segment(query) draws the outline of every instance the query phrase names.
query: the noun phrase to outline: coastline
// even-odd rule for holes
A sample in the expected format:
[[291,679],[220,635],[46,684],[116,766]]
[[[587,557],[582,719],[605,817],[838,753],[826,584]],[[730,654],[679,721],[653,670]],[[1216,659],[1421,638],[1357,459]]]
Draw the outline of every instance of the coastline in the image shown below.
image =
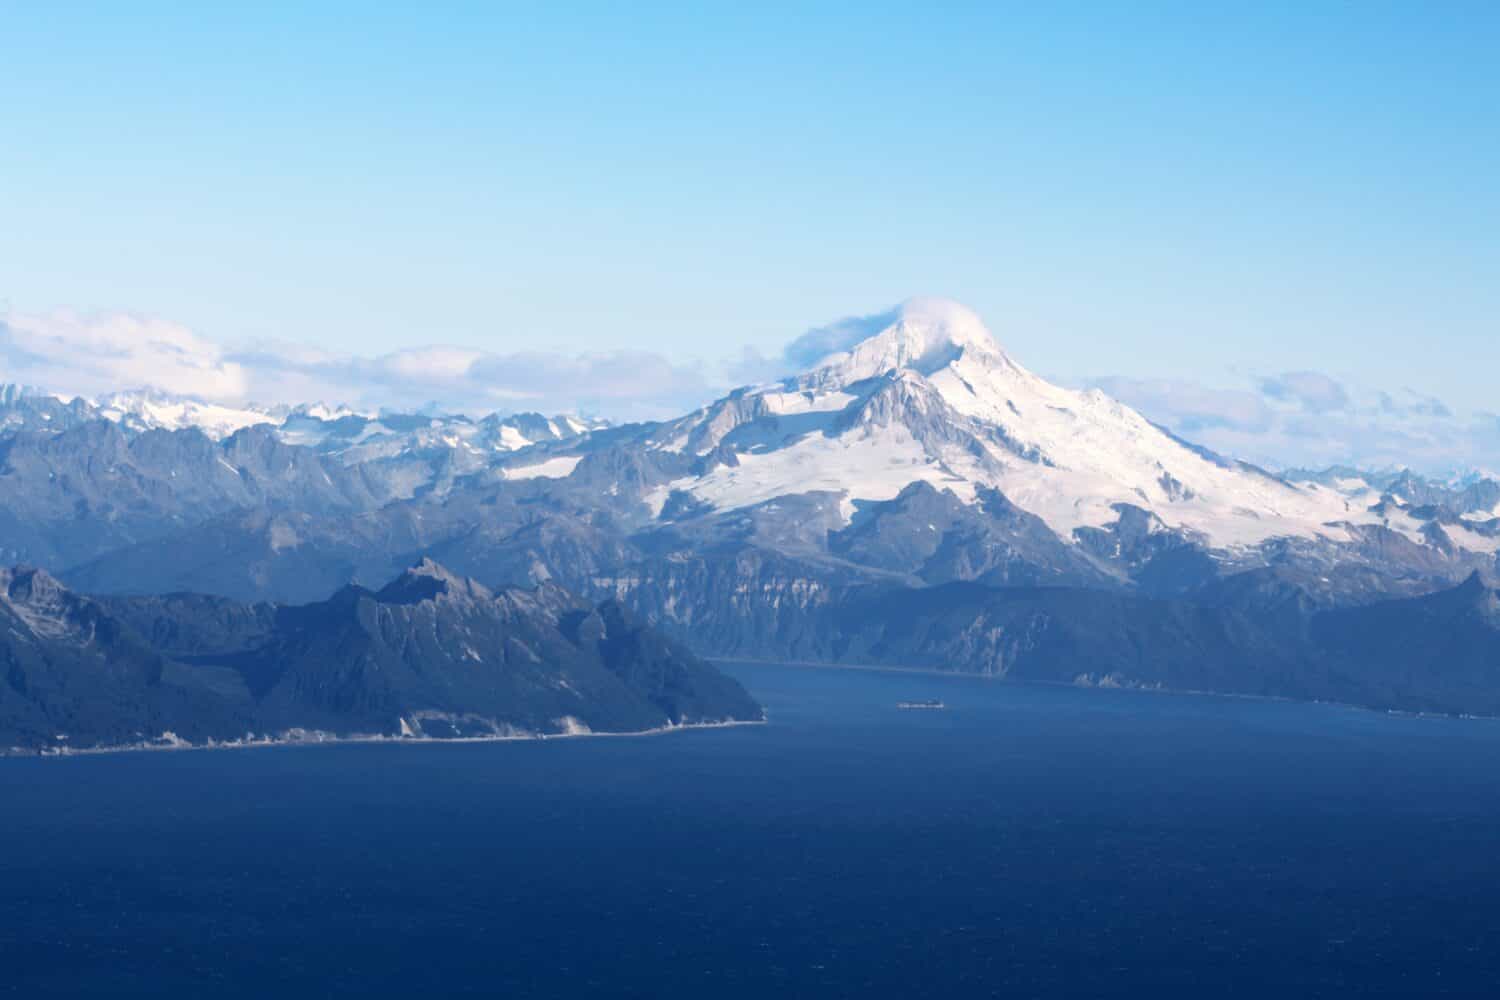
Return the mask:
[[692,731],[764,725],[768,720],[764,716],[759,719],[731,719],[673,724],[632,731],[562,731],[553,733],[499,734],[445,738],[437,737],[355,733],[342,735],[320,730],[291,729],[278,734],[255,738],[195,743],[173,738],[103,746],[42,748],[8,747],[0,750],[0,758],[62,758],[144,752],[179,752],[332,746],[356,744],[433,745],[519,742],[539,742],[568,739],[645,737]]
[[1031,686],[1105,692],[1131,692],[1155,695],[1205,697],[1261,702],[1332,707],[1398,718],[1449,721],[1500,722],[1500,715],[1457,712],[1438,712],[1379,707],[1335,700],[1298,698],[1281,695],[1123,684],[1082,684],[1070,681],[1033,678],[1016,679],[1002,674],[883,665],[835,663],[824,661],[718,656],[705,656],[712,663],[793,667],[797,668],[902,674],[967,679],[1022,687]]

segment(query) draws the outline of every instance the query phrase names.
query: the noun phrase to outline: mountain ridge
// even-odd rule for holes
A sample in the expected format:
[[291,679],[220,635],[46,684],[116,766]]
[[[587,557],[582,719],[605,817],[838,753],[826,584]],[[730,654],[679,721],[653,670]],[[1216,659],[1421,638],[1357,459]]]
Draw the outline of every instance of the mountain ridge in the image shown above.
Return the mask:
[[350,584],[321,601],[300,605],[252,605],[194,594],[93,598],[76,595],[40,569],[0,570],[0,676],[0,745],[34,752],[135,746],[236,744],[309,738],[508,738],[596,732],[639,732],[762,718],[761,710],[741,687],[677,643],[638,623],[616,603],[588,604],[559,587],[488,589],[425,559],[376,592]]

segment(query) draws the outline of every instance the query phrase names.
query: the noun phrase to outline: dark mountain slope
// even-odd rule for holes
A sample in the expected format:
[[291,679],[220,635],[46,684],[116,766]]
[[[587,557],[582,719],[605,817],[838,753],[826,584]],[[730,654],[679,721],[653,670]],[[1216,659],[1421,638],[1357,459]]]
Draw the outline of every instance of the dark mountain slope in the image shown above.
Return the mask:
[[382,733],[400,729],[403,719],[411,729],[440,735],[569,730],[632,731],[672,724],[759,717],[758,709],[739,687],[676,643],[638,628],[613,604],[591,608],[559,588],[489,590],[426,561],[376,593],[351,585],[322,603],[280,609],[269,642],[222,657],[200,653],[195,662],[224,661],[235,665],[266,712],[286,721],[311,718],[319,727],[362,727]]
[[761,718],[761,710],[741,687],[677,643],[635,622],[615,603],[591,606],[557,587],[489,590],[425,560],[377,592],[349,585],[327,600],[300,606],[249,604],[192,594],[91,599],[75,595],[39,571],[7,571],[0,579],[0,746],[35,749],[135,744],[175,737],[194,742],[313,729],[342,735],[479,736],[646,730],[672,725]]
[[1018,680],[1190,690],[1343,702],[1375,708],[1460,714],[1500,715],[1500,596],[1476,576],[1457,588],[1431,595],[1347,610],[1319,611],[1308,595],[1264,573],[1220,590],[1213,604],[1066,588],[994,588],[959,582],[926,588],[868,587],[847,592],[820,613],[806,616],[797,631],[782,633],[778,654],[787,658],[849,664],[884,665],[979,673]]
[[1486,714],[1500,714],[1500,595],[1475,574],[1456,588],[1416,598],[1388,601],[1363,607],[1328,612],[1313,619],[1310,631],[1320,647],[1338,655],[1349,672],[1380,679],[1384,707],[1443,712],[1460,710]]
[[185,680],[177,668],[124,623],[108,614],[98,603],[69,592],[40,569],[0,570],[0,748],[76,747],[137,742],[171,733],[192,740],[242,734],[250,720],[243,707],[213,695],[204,685]]

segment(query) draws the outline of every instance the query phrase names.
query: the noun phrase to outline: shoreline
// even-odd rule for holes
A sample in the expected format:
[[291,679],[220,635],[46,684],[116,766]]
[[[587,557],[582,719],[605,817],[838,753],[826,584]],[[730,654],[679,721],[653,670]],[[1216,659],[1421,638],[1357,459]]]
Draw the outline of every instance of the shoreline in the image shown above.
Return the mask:
[[672,724],[634,731],[571,731],[525,734],[499,734],[450,738],[377,734],[357,734],[339,735],[319,730],[290,730],[265,738],[202,742],[157,740],[83,748],[64,746],[34,749],[22,747],[11,747],[0,750],[0,758],[65,758],[147,752],[184,752],[333,746],[366,744],[427,745],[542,742],[567,739],[648,737],[683,732],[765,725],[768,720],[765,716],[759,719],[738,719]]
[[[341,735],[321,730],[289,729],[275,735],[255,738],[195,743],[173,738],[89,747],[0,747],[0,760],[15,758],[61,758],[147,752],[238,750],[372,744],[423,745],[534,742],[564,739],[648,737],[688,731],[767,725],[768,715],[758,719],[737,719],[671,724],[635,731],[563,731],[547,733],[512,733],[448,738],[394,734],[356,733]],[[712,663],[838,671],[916,675],[1001,684],[1094,691],[1114,691],[1328,707],[1381,716],[1415,720],[1500,722],[1500,715],[1436,712],[1375,707],[1340,701],[1237,692],[1125,685],[1083,684],[1059,680],[1010,678],[1002,674],[892,665],[837,663],[825,661],[722,656],[707,656]]]
[[1136,685],[1080,684],[1068,681],[1033,678],[1017,679],[1000,674],[930,668],[838,663],[807,660],[780,660],[759,658],[706,656],[711,663],[740,664],[754,666],[783,666],[796,668],[903,674],[974,680],[998,684],[1106,692],[1130,692],[1155,695],[1204,697],[1245,701],[1329,707],[1398,718],[1449,721],[1500,722],[1500,716],[1458,712],[1439,712],[1377,707],[1333,700],[1297,698],[1289,696],[1195,689],[1185,689]]

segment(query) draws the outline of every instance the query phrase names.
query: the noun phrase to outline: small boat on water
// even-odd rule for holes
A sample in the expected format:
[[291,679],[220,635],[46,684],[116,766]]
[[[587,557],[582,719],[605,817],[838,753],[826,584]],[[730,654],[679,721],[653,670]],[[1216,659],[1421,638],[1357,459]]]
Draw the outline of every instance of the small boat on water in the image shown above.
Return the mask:
[[903,701],[897,703],[897,708],[905,710],[941,710],[946,708],[945,704],[939,700],[921,700],[919,701]]

